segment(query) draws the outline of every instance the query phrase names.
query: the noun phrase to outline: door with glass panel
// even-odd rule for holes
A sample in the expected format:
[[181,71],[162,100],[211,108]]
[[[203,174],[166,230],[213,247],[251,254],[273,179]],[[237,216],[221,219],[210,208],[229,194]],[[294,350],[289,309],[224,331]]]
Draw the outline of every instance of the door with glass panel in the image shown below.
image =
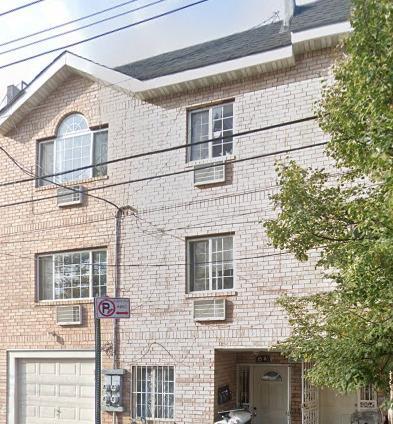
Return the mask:
[[254,424],[288,424],[289,411],[288,400],[288,366],[255,366],[253,372],[253,405],[255,413]]

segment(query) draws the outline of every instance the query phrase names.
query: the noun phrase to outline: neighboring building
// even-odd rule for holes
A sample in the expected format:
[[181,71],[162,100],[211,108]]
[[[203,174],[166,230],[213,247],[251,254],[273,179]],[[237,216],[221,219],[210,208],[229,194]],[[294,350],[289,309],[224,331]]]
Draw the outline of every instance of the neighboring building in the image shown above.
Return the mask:
[[[311,263],[299,263],[291,255],[272,249],[260,222],[274,215],[269,197],[277,189],[275,161],[290,157],[305,165],[330,166],[322,146],[311,146],[326,140],[313,117],[313,105],[320,96],[322,81],[330,77],[336,43],[349,31],[347,0],[320,0],[316,3],[287,10],[287,23],[276,22],[196,46],[111,69],[70,53],[61,54],[9,103],[0,116],[0,143],[25,171],[3,155],[0,182],[28,179],[36,171],[40,177],[89,165],[93,166],[55,177],[59,185],[77,184],[87,190],[79,205],[79,193],[60,198],[63,188],[46,179],[2,185],[0,197],[2,250],[0,260],[2,273],[0,359],[0,423],[93,423],[94,408],[94,338],[92,297],[105,294],[131,297],[132,319],[120,321],[113,329],[111,322],[103,323],[103,366],[125,368],[124,413],[117,414],[118,422],[129,423],[132,418],[146,417],[148,423],[213,423],[218,411],[246,404],[255,412],[254,424],[345,424],[357,407],[375,406],[372,393],[364,390],[360,404],[355,395],[339,396],[326,390],[318,393],[302,381],[302,364],[291,363],[270,347],[289,334],[288,322],[275,300],[283,294],[301,295],[329,289],[329,282],[322,279]],[[182,148],[98,166],[100,162],[187,144],[188,150]],[[112,413],[103,412],[103,423],[112,422]],[[217,139],[205,144],[194,144],[208,139]],[[255,129],[247,135],[230,136]],[[113,359],[113,334],[116,341]]]

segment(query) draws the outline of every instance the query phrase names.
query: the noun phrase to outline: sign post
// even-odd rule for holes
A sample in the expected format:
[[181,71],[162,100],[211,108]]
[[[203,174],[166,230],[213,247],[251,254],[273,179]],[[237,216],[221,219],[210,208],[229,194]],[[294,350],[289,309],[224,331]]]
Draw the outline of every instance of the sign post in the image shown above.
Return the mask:
[[[116,298],[102,297],[100,298],[95,298],[94,307],[95,338],[95,424],[101,424],[101,330],[100,319],[115,319],[130,318],[130,298]],[[114,339],[113,343],[115,343]]]

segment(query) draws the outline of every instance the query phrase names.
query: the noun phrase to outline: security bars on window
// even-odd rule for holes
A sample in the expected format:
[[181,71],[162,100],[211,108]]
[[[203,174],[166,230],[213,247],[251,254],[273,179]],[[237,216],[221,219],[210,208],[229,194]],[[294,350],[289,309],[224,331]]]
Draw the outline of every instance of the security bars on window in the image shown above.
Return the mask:
[[190,240],[188,244],[189,280],[189,291],[205,291],[209,290],[213,291],[218,290],[232,289],[234,284],[233,271],[233,236],[222,236],[220,237],[212,237],[204,239]]
[[105,295],[107,282],[107,255],[105,250],[95,250],[93,251],[67,252],[48,255],[42,255],[38,257],[38,274],[39,300],[58,300],[88,298]]
[[142,418],[151,420],[170,419],[174,419],[174,368],[169,366],[135,366],[132,371],[132,410],[134,419]]
[[[233,134],[233,103],[227,103],[208,108],[189,112],[189,142],[191,145],[189,151],[189,160],[194,161],[204,159],[221,157],[233,153],[233,141],[232,137],[228,137]],[[205,144],[193,145],[195,143],[211,139],[215,138],[219,139]],[[223,139],[219,137],[226,137]]]

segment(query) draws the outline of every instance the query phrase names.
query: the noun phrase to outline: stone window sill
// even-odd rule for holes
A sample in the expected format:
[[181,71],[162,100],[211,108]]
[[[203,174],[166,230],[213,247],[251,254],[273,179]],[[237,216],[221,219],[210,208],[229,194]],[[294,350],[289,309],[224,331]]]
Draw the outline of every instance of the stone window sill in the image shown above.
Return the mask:
[[[75,185],[79,185],[91,183],[98,181],[108,180],[109,176],[101,176],[99,177],[95,177],[74,181],[61,183],[62,186],[71,187]],[[54,184],[49,184],[49,185],[37,187],[36,188],[37,191],[41,191],[52,190],[60,188],[60,187]]]
[[186,299],[206,298],[217,297],[221,297],[237,296],[238,292],[235,290],[221,290],[219,291],[204,291],[188,293],[185,294]]

